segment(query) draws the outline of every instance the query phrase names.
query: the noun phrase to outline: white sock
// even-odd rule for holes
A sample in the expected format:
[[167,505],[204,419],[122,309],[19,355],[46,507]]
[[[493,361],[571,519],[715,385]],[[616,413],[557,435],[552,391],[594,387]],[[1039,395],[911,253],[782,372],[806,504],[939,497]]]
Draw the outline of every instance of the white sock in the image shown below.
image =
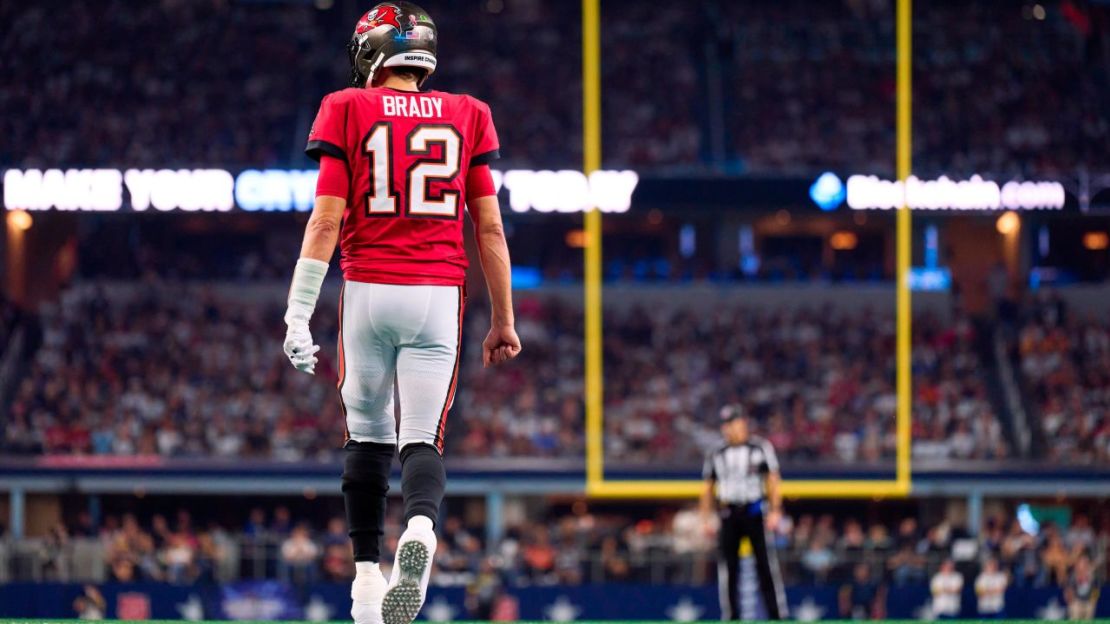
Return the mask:
[[380,574],[379,563],[375,562],[355,562],[356,572],[356,576],[360,576],[366,574]]
[[422,515],[418,515],[411,518],[408,522],[407,528],[417,530],[425,530],[429,532],[433,531],[434,524],[431,518]]

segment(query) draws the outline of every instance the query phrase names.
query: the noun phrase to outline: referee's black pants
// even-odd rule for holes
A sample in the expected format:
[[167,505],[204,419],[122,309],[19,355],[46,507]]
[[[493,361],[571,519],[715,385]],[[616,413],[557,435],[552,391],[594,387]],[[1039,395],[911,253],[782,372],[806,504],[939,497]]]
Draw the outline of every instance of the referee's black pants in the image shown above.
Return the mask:
[[741,616],[739,589],[739,548],[743,537],[749,538],[755,558],[760,589],[768,618],[772,620],[782,620],[788,613],[776,555],[768,544],[761,503],[745,505],[721,505],[720,510],[720,527],[718,535],[719,562],[718,567],[718,579],[722,620],[739,620]]

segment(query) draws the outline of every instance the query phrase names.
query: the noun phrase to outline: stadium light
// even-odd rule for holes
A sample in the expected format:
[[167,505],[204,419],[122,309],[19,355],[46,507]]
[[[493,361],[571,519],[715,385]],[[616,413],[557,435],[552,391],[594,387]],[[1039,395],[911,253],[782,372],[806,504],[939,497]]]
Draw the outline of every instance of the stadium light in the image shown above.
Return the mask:
[[830,246],[833,250],[842,251],[846,251],[856,249],[858,242],[858,237],[854,232],[848,231],[837,231],[832,234],[830,238]]
[[33,219],[28,211],[20,209],[8,212],[7,217],[7,224],[11,229],[22,232],[29,230],[33,224]]
[[1087,250],[1096,251],[1106,250],[1110,245],[1110,236],[1106,232],[1096,231],[1092,231],[1084,234],[1083,239],[1083,245]]
[[999,233],[1003,235],[1008,236],[1016,232],[1020,229],[1020,219],[1015,212],[1008,211],[998,217],[996,221],[996,228]]

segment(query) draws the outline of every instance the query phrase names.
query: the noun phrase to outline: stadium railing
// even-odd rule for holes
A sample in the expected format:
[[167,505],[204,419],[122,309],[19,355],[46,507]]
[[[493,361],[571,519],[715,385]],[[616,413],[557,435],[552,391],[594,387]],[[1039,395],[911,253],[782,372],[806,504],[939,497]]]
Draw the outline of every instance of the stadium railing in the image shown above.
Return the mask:
[[[560,551],[557,569],[538,572],[514,563],[501,570],[514,585],[627,582],[704,584],[712,581],[715,562],[712,552],[677,553],[670,550],[669,539],[642,552],[623,551],[616,556],[628,565],[616,573],[606,565],[611,561],[596,548],[584,548],[579,552]],[[75,538],[59,546],[40,538],[0,541],[0,578],[3,582],[44,581],[102,583],[110,580],[109,549],[102,540],[94,538]],[[891,557],[899,550],[893,544],[887,548],[846,549],[841,547],[829,547],[827,565],[815,567],[807,562],[805,549],[795,547],[780,548],[779,557],[786,583],[817,585],[841,584],[850,580],[852,569],[861,562],[870,566],[873,579],[889,578],[896,582],[912,578],[921,582],[935,572],[944,560],[953,556],[950,550],[920,552],[919,563],[897,573],[891,565]],[[219,540],[222,556],[212,564],[208,582],[226,583],[244,580],[279,579],[296,585],[324,579],[320,558],[304,566],[285,564],[280,557],[282,538],[238,535]],[[465,586],[474,579],[475,565],[467,565],[454,570],[448,563],[437,574],[437,584],[443,586]],[[983,553],[978,546],[959,548],[958,567],[973,574]],[[1096,570],[1106,565],[1106,554],[1110,549],[1110,539],[1102,537],[1094,548]],[[177,577],[175,584],[189,585],[198,581],[198,573],[191,572]]]

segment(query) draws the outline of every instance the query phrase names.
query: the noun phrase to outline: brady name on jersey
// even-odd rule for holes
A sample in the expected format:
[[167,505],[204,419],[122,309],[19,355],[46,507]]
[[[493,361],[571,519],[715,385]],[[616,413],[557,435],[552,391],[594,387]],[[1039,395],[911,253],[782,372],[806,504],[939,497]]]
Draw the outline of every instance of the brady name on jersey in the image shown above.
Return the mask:
[[382,99],[383,112],[384,116],[398,116],[432,118],[442,118],[442,97],[416,96],[384,95]]

